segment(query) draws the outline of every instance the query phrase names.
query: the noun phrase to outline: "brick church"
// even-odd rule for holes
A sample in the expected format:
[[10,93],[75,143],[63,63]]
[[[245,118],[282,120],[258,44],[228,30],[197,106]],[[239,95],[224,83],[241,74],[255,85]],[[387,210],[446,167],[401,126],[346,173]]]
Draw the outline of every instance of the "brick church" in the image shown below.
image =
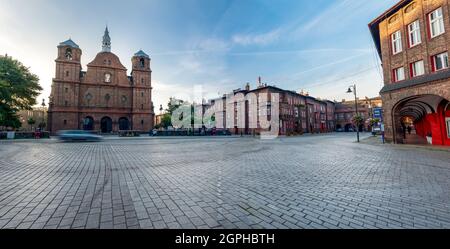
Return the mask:
[[52,133],[62,130],[69,130],[73,129],[97,131],[103,133],[116,133],[123,130],[132,130],[146,132],[153,128],[154,115],[152,97],[150,57],[140,49],[131,59],[132,65],[131,77],[127,75],[127,70],[122,64],[117,56],[111,52],[111,41],[107,27],[103,35],[102,51],[97,54],[94,60],[87,65],[87,70],[82,72],[81,61],[82,51],[78,45],[70,39],[58,45],[58,56],[56,60],[56,71],[51,90],[48,115],[48,127]]

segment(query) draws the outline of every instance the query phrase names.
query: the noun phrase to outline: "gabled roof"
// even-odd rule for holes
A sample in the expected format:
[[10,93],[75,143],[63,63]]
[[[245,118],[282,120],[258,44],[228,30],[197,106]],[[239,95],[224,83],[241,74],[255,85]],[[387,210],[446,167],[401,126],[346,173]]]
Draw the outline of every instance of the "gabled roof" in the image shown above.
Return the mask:
[[59,47],[62,46],[70,46],[70,47],[79,49],[79,47],[75,42],[70,39],[69,39],[65,41],[60,43],[59,46]]
[[368,25],[377,50],[380,57],[381,58],[382,58],[381,47],[380,34],[379,29],[379,25],[382,21],[391,16],[404,7],[413,1],[414,0],[401,0],[401,1],[396,4],[396,5],[392,7],[374,20]]
[[149,55],[147,55],[144,51],[140,50],[134,54],[134,56],[139,57],[143,57],[150,58]]

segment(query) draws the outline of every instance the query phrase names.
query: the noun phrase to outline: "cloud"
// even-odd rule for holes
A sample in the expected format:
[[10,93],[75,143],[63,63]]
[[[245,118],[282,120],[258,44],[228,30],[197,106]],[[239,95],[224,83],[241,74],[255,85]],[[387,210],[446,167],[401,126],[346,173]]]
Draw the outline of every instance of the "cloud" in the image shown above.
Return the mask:
[[243,46],[254,45],[266,45],[274,42],[280,39],[281,31],[280,29],[276,29],[266,33],[254,34],[239,34],[233,35],[231,39],[234,44],[243,45]]

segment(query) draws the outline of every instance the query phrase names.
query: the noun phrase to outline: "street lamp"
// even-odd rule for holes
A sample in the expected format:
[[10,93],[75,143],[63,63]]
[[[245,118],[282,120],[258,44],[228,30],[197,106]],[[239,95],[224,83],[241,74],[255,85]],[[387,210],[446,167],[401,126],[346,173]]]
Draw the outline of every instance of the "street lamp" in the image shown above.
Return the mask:
[[42,132],[44,130],[45,116],[45,109],[46,103],[45,105],[45,100],[43,97],[41,105],[42,107],[42,121],[40,127]]
[[[352,93],[352,92],[354,93],[355,101],[355,106],[356,116],[358,116],[358,110],[357,95],[356,84],[352,85],[354,86],[349,86],[347,93]],[[359,129],[359,125],[357,122],[357,128],[356,126],[357,134],[357,140],[358,144],[360,142]],[[353,92],[352,90],[353,88]]]

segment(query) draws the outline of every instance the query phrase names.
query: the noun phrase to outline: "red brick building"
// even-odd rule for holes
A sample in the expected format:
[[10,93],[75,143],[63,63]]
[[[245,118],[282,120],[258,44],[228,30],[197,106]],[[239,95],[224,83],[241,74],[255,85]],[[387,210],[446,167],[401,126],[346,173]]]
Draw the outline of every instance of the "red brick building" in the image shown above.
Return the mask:
[[450,0],[402,0],[373,21],[369,25],[372,35],[381,59],[384,73],[384,86],[380,93],[383,100],[386,140],[398,143],[404,143],[408,141],[405,130],[405,122],[412,121],[417,137],[427,138],[435,145],[450,145],[450,74],[448,56],[450,45]]
[[[250,109],[251,101],[259,101],[261,94],[267,94],[269,100],[275,92],[279,95],[279,134],[284,135],[306,133],[318,133],[331,132],[335,130],[334,109],[334,102],[326,100],[322,100],[300,93],[283,89],[258,82],[258,88],[251,89],[248,83],[244,90],[240,89],[236,89],[230,95],[235,96],[233,108],[234,115],[231,115],[227,101],[232,98],[227,99],[226,95],[221,98],[210,100],[206,106],[208,108],[216,104],[220,104],[220,115],[216,115],[216,124],[226,128],[233,134],[248,134],[259,133],[266,130],[261,127],[261,119],[272,120],[271,105],[271,101],[267,102],[268,108],[264,110],[260,108],[260,103],[256,103],[256,114],[252,113],[253,108]],[[241,105],[243,111],[239,112]],[[252,95],[256,98],[248,97]]]
[[53,134],[59,130],[76,129],[92,130],[104,133],[114,133],[120,130],[130,130],[147,131],[153,128],[154,116],[152,100],[150,57],[141,50],[131,58],[132,66],[131,76],[127,76],[127,70],[122,64],[117,56],[111,52],[111,41],[107,27],[103,36],[102,51],[98,53],[94,60],[87,65],[87,71],[82,71],[81,62],[82,51],[78,45],[70,39],[58,45],[58,56],[56,60],[56,71],[52,86],[48,114],[48,128]]

